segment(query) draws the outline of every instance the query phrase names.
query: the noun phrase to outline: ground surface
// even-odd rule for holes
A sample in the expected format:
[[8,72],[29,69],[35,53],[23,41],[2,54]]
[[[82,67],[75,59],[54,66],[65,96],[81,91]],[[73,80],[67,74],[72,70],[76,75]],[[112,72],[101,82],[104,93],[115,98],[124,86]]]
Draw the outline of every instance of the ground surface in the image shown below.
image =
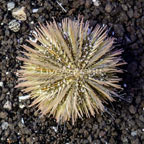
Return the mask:
[[[94,3],[90,0],[61,0],[61,2],[66,11],[63,10],[57,3],[50,0],[11,0],[15,3],[15,7],[19,7],[23,6],[26,7],[27,20],[21,23],[20,31],[16,33],[12,31],[8,28],[8,24],[13,18],[10,11],[7,10],[7,5],[8,1],[4,0],[0,0],[0,76],[0,144],[7,144],[5,143],[14,144],[89,144],[144,144],[144,0],[109,0],[109,3],[104,0],[100,0],[99,6],[94,6]],[[122,56],[128,64],[124,67],[125,71],[124,75],[120,76],[124,79],[121,84],[124,88],[124,100],[119,100],[108,107],[110,108],[107,113],[95,117],[87,118],[77,121],[73,127],[70,122],[69,122],[64,125],[57,125],[54,119],[45,117],[41,119],[36,111],[35,113],[35,108],[29,108],[30,100],[19,101],[19,96],[23,96],[23,94],[20,90],[15,88],[17,78],[15,74],[16,70],[20,67],[21,63],[16,60],[16,56],[20,54],[20,45],[24,43],[25,39],[29,36],[30,32],[39,20],[41,22],[52,20],[52,16],[59,22],[65,17],[77,18],[78,14],[83,15],[85,20],[89,20],[91,26],[95,26],[97,24],[107,24],[110,29],[110,34],[117,38],[117,42],[116,47],[125,49]],[[38,8],[38,12],[33,13],[32,9]]]

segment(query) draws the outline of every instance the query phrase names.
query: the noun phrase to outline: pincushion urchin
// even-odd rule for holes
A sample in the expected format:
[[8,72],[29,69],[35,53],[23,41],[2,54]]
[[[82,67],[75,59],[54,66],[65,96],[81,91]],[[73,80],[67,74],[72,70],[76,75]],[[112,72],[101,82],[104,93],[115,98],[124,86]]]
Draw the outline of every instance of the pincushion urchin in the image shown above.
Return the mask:
[[123,63],[119,55],[122,53],[122,50],[113,50],[113,46],[114,38],[107,38],[107,32],[105,27],[101,27],[97,25],[95,29],[93,30],[89,28],[89,24],[87,21],[84,25],[84,21],[79,19],[75,21],[65,18],[60,26],[54,21],[45,25],[40,24],[39,28],[36,28],[35,30],[37,34],[34,34],[35,39],[37,39],[37,42],[34,42],[28,39],[28,43],[32,46],[23,45],[23,48],[28,52],[23,52],[24,56],[17,58],[25,63],[21,68],[21,70],[18,70],[19,76],[19,83],[16,87],[22,87],[24,92],[28,93],[29,91],[31,96],[34,100],[31,105],[37,105],[43,116],[44,114],[52,115],[56,118],[57,122],[64,122],[71,119],[73,124],[78,117],[82,119],[84,115],[88,117],[97,113],[104,111],[104,103],[107,103],[107,101],[114,101],[114,97],[117,96],[117,89],[122,89],[118,83],[120,80],[116,74],[123,71],[116,67],[123,64]]

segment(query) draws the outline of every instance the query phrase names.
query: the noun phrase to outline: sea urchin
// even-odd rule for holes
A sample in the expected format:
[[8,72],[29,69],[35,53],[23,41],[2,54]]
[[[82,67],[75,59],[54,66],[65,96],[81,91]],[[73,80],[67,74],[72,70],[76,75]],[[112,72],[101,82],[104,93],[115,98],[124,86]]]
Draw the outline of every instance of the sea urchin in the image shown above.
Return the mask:
[[23,56],[17,58],[25,63],[18,72],[19,76],[19,84],[15,87],[22,87],[24,92],[27,93],[29,92],[31,96],[34,100],[31,105],[37,105],[43,116],[45,114],[52,115],[56,118],[57,122],[64,122],[71,119],[73,124],[79,116],[81,119],[85,114],[88,117],[97,113],[104,110],[104,104],[108,101],[114,101],[114,97],[117,96],[117,89],[122,89],[118,83],[120,80],[116,74],[123,71],[116,67],[123,64],[123,63],[119,55],[122,53],[122,50],[113,50],[113,46],[114,38],[108,38],[107,35],[106,27],[100,27],[98,24],[94,30],[89,28],[89,24],[87,21],[84,25],[83,19],[73,20],[66,18],[62,22],[62,24],[56,24],[55,20],[45,25],[39,24],[39,28],[35,28],[36,34],[33,35],[38,42],[34,42],[28,39],[28,43],[32,46],[23,45],[22,47],[27,51],[25,53],[23,50]]

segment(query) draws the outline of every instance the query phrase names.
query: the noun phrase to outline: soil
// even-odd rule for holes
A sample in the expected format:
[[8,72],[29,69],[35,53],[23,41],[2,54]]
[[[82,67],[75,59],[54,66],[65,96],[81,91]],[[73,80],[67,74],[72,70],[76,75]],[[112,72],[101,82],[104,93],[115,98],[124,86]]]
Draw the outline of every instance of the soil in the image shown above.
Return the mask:
[[[7,6],[8,2],[7,0],[0,0],[0,77],[0,144],[144,144],[144,0],[99,0],[99,6],[96,6],[92,0],[60,0],[57,2],[61,2],[64,9],[61,8],[56,1],[50,0],[10,0],[15,3],[15,7],[20,7],[24,6],[28,20],[20,22],[20,30],[17,32],[11,31],[8,26],[9,22],[14,19],[11,12],[13,10],[8,10]],[[120,94],[122,98],[111,104],[109,104],[106,112],[91,118],[78,119],[74,126],[71,122],[67,122],[63,125],[58,125],[53,117],[40,117],[39,114],[34,107],[31,108],[27,106],[32,102],[28,99],[20,101],[19,97],[25,95],[18,89],[14,88],[17,82],[17,77],[15,73],[22,63],[16,60],[16,56],[21,56],[20,51],[23,49],[19,46],[24,43],[29,36],[34,27],[40,22],[51,21],[53,16],[57,22],[61,22],[62,18],[68,17],[75,19],[79,15],[83,16],[85,21],[89,20],[91,26],[106,24],[109,29],[109,35],[117,38],[115,47],[124,49],[123,58],[128,64],[123,67],[124,73],[119,77],[123,78],[121,84],[124,89]],[[39,10],[34,13],[33,9],[37,9]]]

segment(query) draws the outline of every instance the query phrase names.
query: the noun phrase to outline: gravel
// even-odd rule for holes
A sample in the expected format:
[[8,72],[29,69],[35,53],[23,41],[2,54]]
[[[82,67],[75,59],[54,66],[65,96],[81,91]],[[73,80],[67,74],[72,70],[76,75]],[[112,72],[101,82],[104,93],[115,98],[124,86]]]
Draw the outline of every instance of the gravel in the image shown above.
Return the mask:
[[9,2],[8,1],[7,6],[8,11],[12,10],[15,6],[15,3],[13,2]]
[[[0,80],[0,144],[5,144],[9,143],[14,144],[45,144],[49,143],[54,144],[108,144],[140,144],[144,143],[144,66],[144,1],[142,0],[137,1],[131,0],[115,0],[107,1],[97,0],[93,1],[89,0],[60,0],[58,1],[61,5],[54,1],[39,0],[35,1],[15,0],[9,1],[0,0]],[[51,21],[53,17],[54,19],[59,22],[65,17],[69,17],[73,19],[77,18],[78,14],[84,17],[84,21],[90,20],[90,26],[94,26],[97,24],[105,24],[109,29],[109,35],[116,37],[115,47],[125,49],[121,57],[128,63],[123,68],[125,72],[119,76],[123,79],[121,84],[125,90],[119,92],[123,99],[117,99],[114,103],[107,105],[107,113],[96,115],[95,117],[85,118],[82,120],[79,118],[73,127],[70,121],[62,125],[57,124],[54,118],[45,116],[41,117],[36,108],[32,107],[28,107],[32,100],[25,98],[30,94],[25,94],[20,91],[20,89],[15,88],[17,81],[16,70],[19,69],[22,63],[15,59],[22,54],[19,52],[23,49],[19,46],[24,43],[35,26],[40,22]],[[18,21],[12,16],[11,11],[16,7],[22,7],[25,6],[25,13],[28,18],[24,21]],[[34,8],[38,8],[37,12],[33,13]],[[14,3],[14,6],[10,5],[10,2]],[[13,21],[12,25],[9,24]]]
[[10,110],[12,109],[12,105],[10,101],[6,101],[6,102],[3,107],[4,108]]

